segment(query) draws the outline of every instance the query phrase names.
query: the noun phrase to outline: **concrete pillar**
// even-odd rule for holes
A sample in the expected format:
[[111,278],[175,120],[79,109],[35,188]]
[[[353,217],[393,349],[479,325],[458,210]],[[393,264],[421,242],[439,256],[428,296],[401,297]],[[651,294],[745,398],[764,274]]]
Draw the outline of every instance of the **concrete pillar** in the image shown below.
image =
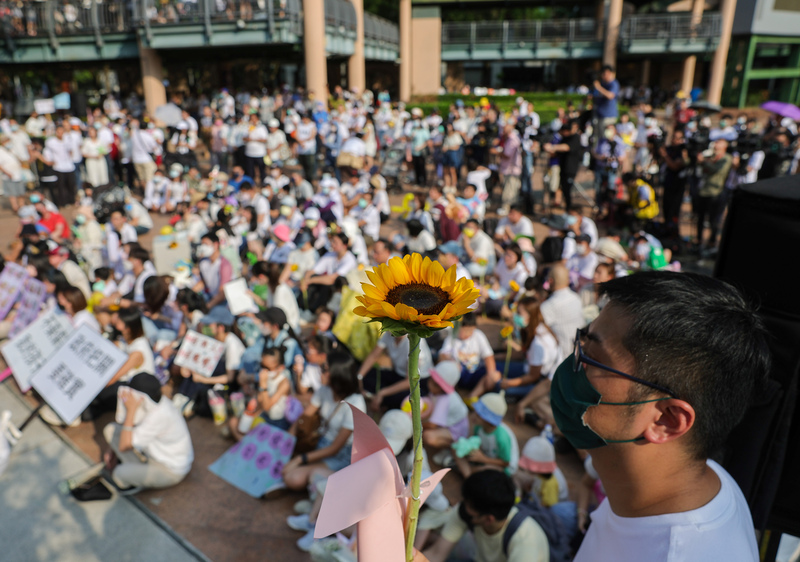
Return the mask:
[[736,4],[736,0],[722,0],[721,9],[721,27],[720,40],[712,62],[711,73],[707,95],[707,100],[711,103],[718,104],[720,103],[725,74],[726,65],[730,44]]
[[603,65],[610,65],[616,67],[617,54],[619,38],[619,30],[621,22],[623,4],[623,0],[610,0],[606,23],[604,48],[603,55]]
[[399,44],[400,66],[400,82],[399,95],[400,101],[409,102],[411,95],[411,90],[412,44],[411,13],[412,11],[411,0],[400,0],[399,11]]
[[[689,55],[684,61],[681,88],[687,95],[693,87],[697,59],[696,55]],[[691,25],[693,29],[701,22],[705,3],[705,0],[693,0],[692,7],[692,16]]]
[[166,91],[163,80],[163,71],[161,59],[156,50],[144,47],[140,44],[139,48],[140,56],[140,64],[143,86],[143,92],[147,113],[152,116],[155,112],[156,108],[167,103]]
[[651,69],[651,59],[647,58],[643,60],[642,65],[641,83],[645,85],[649,85],[650,81]]
[[307,91],[315,93],[315,99],[323,102],[327,105],[328,92],[327,87],[328,82],[327,75],[327,60],[325,48],[325,27],[324,0],[303,0],[304,44],[306,83]]
[[604,32],[605,5],[605,0],[597,0],[595,15],[597,37],[598,41],[602,41]]
[[359,92],[363,92],[366,85],[364,43],[364,17],[363,0],[350,0],[355,9],[356,17],[356,39],[354,45],[354,52],[350,57],[348,61],[348,86],[351,90],[357,88]]
[[411,33],[412,38],[411,55],[411,95],[437,95],[441,86],[442,79],[441,56],[442,28],[440,7],[421,6],[412,8]]

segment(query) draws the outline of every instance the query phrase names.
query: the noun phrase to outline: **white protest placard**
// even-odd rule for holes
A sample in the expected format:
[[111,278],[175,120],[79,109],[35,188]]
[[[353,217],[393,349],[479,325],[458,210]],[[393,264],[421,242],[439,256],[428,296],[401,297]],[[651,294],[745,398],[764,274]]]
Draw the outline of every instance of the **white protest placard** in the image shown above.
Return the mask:
[[191,330],[187,332],[174,361],[174,364],[186,368],[199,374],[208,377],[212,375],[224,351],[224,343]]
[[82,325],[74,332],[32,378],[31,383],[34,388],[63,421],[70,423],[80,415],[126,361],[128,356],[88,326]]
[[245,278],[239,278],[224,284],[223,289],[229,310],[235,316],[249,312],[254,313],[259,311],[258,307],[248,292],[247,284]]
[[12,339],[37,318],[41,310],[42,305],[47,297],[47,292],[45,284],[33,278],[28,278],[24,281],[22,289],[18,298],[19,302],[9,335]]
[[34,100],[34,109],[37,114],[51,114],[56,112],[55,101],[51,98],[49,99],[38,99]]
[[29,276],[25,268],[13,262],[6,262],[5,266],[0,274],[0,320],[5,319],[16,301],[25,281]]
[[65,341],[74,330],[68,316],[50,311],[41,316],[4,345],[1,351],[18,385],[23,392],[27,392],[31,388],[30,380],[46,362]]

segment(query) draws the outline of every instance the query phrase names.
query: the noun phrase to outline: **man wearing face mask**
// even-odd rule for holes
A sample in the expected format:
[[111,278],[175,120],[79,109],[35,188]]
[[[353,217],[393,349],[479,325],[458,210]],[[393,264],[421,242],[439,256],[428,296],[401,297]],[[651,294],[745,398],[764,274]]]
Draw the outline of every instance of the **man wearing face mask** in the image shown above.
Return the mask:
[[721,281],[698,274],[663,272],[643,272],[604,283],[599,290],[610,300],[590,327],[578,334],[573,352],[556,370],[551,387],[551,404],[558,427],[569,442],[578,449],[591,449],[593,466],[602,480],[607,497],[591,515],[592,523],[574,561],[617,562],[682,560],[686,562],[716,560],[756,562],[759,558],[752,519],[745,499],[732,477],[709,457],[724,443],[732,429],[737,425],[771,367],[766,331],[755,311],[735,289]]
[[578,292],[585,285],[591,282],[596,267],[598,263],[598,259],[597,255],[590,247],[591,238],[585,234],[581,234],[576,237],[576,253],[567,260],[567,268],[573,281],[573,285]]
[[492,239],[480,226],[477,220],[473,219],[468,219],[457,242],[461,244],[467,259],[466,267],[473,278],[478,278],[493,271],[496,260],[494,243]]
[[208,232],[201,238],[201,243],[196,252],[201,281],[194,290],[202,291],[207,301],[207,306],[210,310],[226,301],[223,286],[233,279],[233,269],[231,263],[221,255],[219,237],[213,232]]
[[712,128],[709,134],[709,140],[714,141],[721,139],[731,142],[735,142],[738,138],[738,133],[735,127],[734,128],[733,117],[729,114],[723,114],[720,118],[718,127]]

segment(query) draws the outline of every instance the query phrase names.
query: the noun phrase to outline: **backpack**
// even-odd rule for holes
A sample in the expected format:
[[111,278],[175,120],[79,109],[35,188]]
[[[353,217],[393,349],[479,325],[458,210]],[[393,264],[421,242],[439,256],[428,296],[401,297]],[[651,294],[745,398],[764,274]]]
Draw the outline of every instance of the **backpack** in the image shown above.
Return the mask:
[[543,530],[548,540],[550,557],[550,562],[567,562],[571,559],[570,538],[561,521],[549,508],[544,507],[534,498],[528,498],[516,504],[517,512],[507,525],[502,538],[503,553],[508,558],[508,546],[513,536],[525,519],[531,517]]
[[549,236],[543,241],[541,249],[543,257],[543,263],[554,263],[561,260],[564,248],[564,242],[562,237],[558,236]]

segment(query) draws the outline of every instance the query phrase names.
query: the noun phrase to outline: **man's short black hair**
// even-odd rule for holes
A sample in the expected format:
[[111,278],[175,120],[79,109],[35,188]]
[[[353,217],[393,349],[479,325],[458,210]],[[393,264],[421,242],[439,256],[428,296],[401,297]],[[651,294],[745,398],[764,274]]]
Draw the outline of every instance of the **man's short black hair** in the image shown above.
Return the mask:
[[[734,287],[720,280],[699,274],[651,271],[614,279],[600,285],[599,293],[609,298],[609,306],[617,306],[632,319],[632,325],[622,340],[623,346],[633,355],[636,365],[635,376],[670,389],[694,408],[697,418],[689,433],[690,453],[698,460],[707,459],[722,445],[730,432],[741,420],[754,395],[769,372],[771,362],[765,325],[752,307]],[[629,401],[638,401],[654,392],[648,386],[633,384]]]
[[213,232],[210,231],[202,235],[201,240],[207,239],[208,240],[213,243],[219,243],[219,239],[217,235]]
[[506,519],[515,502],[515,488],[511,478],[501,471],[491,470],[483,470],[473,474],[465,480],[462,486],[463,501],[472,509],[482,515],[492,515],[498,522]]
[[608,64],[604,65],[603,65],[601,69],[601,72],[609,71],[613,73],[615,70],[613,66]]
[[524,204],[520,203],[516,203],[510,206],[510,210],[517,211],[522,214],[524,215],[525,213],[525,208]]
[[129,258],[136,259],[144,263],[150,260],[150,256],[149,252],[145,249],[140,247],[130,249]]

